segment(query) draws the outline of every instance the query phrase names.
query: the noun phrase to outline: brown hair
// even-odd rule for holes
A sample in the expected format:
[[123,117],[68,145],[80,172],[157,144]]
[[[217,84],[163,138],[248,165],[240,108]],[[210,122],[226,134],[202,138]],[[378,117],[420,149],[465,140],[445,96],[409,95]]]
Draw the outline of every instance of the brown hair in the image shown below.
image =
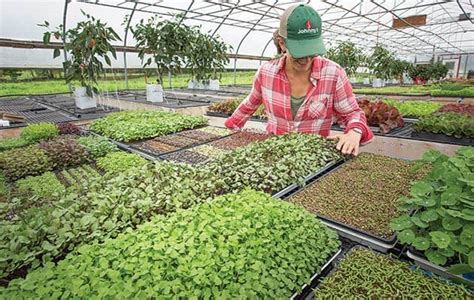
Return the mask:
[[278,41],[278,37],[280,37],[278,28],[273,34],[273,40],[274,44],[277,49],[277,54],[283,54],[282,48],[280,46]]

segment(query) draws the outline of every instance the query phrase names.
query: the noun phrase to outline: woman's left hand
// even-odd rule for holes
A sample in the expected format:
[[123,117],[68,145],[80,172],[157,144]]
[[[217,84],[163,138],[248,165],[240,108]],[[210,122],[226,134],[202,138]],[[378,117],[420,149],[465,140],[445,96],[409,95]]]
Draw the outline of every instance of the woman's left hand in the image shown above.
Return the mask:
[[338,139],[338,143],[337,144],[336,149],[340,151],[344,154],[352,154],[355,156],[357,156],[359,152],[359,146],[361,138],[361,133],[359,133],[353,130],[351,130],[344,134],[339,134],[333,135],[326,137],[329,139]]

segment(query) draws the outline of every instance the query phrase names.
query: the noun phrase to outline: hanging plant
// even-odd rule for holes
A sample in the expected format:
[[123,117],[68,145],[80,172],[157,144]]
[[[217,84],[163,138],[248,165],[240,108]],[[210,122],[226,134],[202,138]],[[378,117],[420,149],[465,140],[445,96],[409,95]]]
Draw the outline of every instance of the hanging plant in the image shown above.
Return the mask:
[[[68,84],[78,80],[81,86],[86,88],[87,93],[90,97],[94,93],[99,93],[97,81],[100,75],[105,72],[104,66],[101,59],[103,59],[107,65],[111,66],[111,60],[109,56],[109,52],[116,60],[116,52],[111,43],[113,41],[120,41],[120,38],[114,30],[106,24],[81,10],[81,12],[87,19],[77,23],[76,27],[68,30],[63,35],[63,26],[59,25],[54,31],[49,28],[50,23],[46,21],[42,24],[38,24],[38,26],[48,28],[48,31],[44,33],[43,38],[44,44],[49,44],[52,36],[66,43],[64,50],[68,55],[68,60],[63,63],[65,74],[65,79]],[[60,49],[54,49],[53,58],[60,56]]]

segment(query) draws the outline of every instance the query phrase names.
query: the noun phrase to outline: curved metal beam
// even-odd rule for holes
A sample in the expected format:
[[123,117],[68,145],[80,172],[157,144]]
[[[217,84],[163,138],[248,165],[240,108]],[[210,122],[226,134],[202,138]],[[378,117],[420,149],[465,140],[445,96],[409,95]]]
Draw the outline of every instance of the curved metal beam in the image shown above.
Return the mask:
[[[63,29],[62,33],[63,39],[63,48],[64,62],[67,62],[68,60],[66,46],[66,30],[67,12],[68,4],[69,4],[71,0],[65,0],[64,8],[63,13]],[[69,81],[68,86],[69,92],[72,93],[72,87],[70,82]],[[66,77],[66,70],[63,63],[64,76]]]
[[128,90],[129,89],[128,80],[127,58],[127,49],[126,51],[128,33],[131,21],[131,20],[133,17],[135,11],[138,4],[138,2],[135,2],[134,6],[130,15],[127,21],[127,24],[125,29],[124,42],[124,49],[123,53],[124,61],[124,69],[125,85],[125,89]]
[[184,13],[178,24],[178,26],[181,25],[182,22],[185,18],[187,14],[193,5],[195,1],[196,0],[192,0],[186,11]]
[[[238,46],[235,54],[238,55],[238,53],[242,44],[245,39],[253,30],[258,24],[268,13],[271,9],[273,9],[278,2],[278,0],[275,0],[274,4],[268,8],[264,14],[262,14],[259,20],[253,24],[252,28],[244,35],[240,42]],[[237,56],[234,60],[234,86],[236,83],[236,68]]]
[[[268,41],[263,49],[263,51],[261,53],[261,57],[263,57],[264,53],[269,45],[273,40],[273,36],[272,36],[269,41]],[[259,65],[261,65],[262,61],[262,59],[259,60]]]
[[460,3],[460,1],[458,0],[456,1],[458,5],[466,17],[468,19],[469,19],[470,22],[474,24],[474,22],[470,17],[470,15],[468,15]]
[[223,24],[234,10],[239,4],[240,2],[240,0],[238,0],[234,6],[230,9],[226,16],[222,19],[220,23],[216,28],[212,34],[211,37],[215,37],[214,36]]

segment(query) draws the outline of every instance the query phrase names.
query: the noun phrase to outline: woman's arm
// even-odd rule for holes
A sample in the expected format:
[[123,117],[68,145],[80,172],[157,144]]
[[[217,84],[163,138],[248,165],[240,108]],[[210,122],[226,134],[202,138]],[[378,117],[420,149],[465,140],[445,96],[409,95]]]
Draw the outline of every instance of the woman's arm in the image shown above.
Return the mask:
[[354,94],[350,83],[344,70],[340,68],[338,73],[337,84],[336,82],[334,101],[334,107],[336,115],[343,123],[345,125],[345,129],[344,133],[346,134],[354,128],[358,128],[361,133],[360,144],[364,145],[371,142],[374,137],[373,133],[367,124],[367,120],[364,112],[360,108]]
[[255,75],[252,89],[250,93],[242,102],[230,117],[225,121],[225,126],[230,129],[239,129],[243,128],[245,124],[248,120],[255,112],[262,103],[261,83],[260,72],[260,68]]

